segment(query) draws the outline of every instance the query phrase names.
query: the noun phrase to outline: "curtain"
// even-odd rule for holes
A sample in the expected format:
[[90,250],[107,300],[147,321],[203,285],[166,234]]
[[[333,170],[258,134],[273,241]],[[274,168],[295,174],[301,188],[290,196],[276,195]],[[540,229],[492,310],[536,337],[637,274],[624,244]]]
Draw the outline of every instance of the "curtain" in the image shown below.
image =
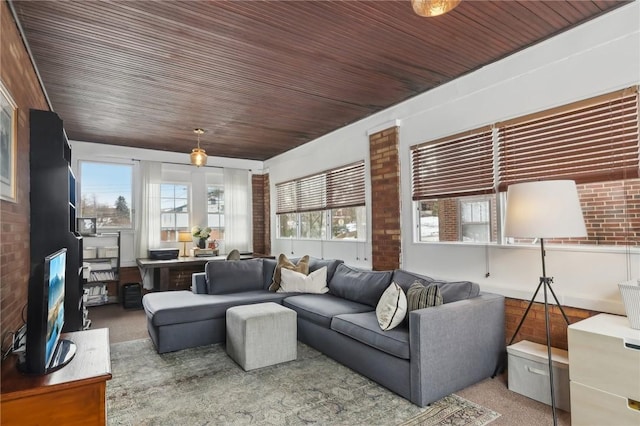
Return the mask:
[[224,188],[225,210],[224,214],[225,226],[225,234],[224,238],[225,252],[229,252],[235,248],[241,252],[252,251],[252,209],[251,176],[250,171],[244,170],[224,168]]
[[[140,213],[135,216],[136,235],[135,244],[137,257],[147,258],[149,248],[160,247],[160,187],[162,174],[161,163],[146,161],[140,161],[140,176],[141,182],[140,207]],[[148,290],[153,289],[153,274],[151,270],[140,268],[140,273],[143,280],[143,287]]]

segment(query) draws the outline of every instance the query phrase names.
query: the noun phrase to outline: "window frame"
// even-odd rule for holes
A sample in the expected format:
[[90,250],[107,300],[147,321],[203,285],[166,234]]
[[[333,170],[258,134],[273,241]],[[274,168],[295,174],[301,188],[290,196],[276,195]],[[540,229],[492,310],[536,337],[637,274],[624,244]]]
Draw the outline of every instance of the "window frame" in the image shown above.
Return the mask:
[[[192,209],[191,184],[187,182],[162,181],[160,184],[160,241],[163,243],[171,243],[178,242],[178,235],[179,231],[190,231],[190,227],[189,224],[191,219]],[[174,216],[174,222],[175,226],[171,229],[164,227],[162,218],[166,214],[163,210],[162,206],[163,200],[172,198],[175,210],[175,203],[176,199],[175,194],[175,188],[178,186],[184,186],[186,190],[186,204],[187,212],[180,212],[180,214],[187,214],[187,227],[177,227],[177,211],[171,212]],[[171,198],[167,197],[163,197],[163,186],[168,185],[173,186],[173,190],[174,196]],[[163,239],[163,233],[166,232],[168,233],[175,232],[175,239]]]

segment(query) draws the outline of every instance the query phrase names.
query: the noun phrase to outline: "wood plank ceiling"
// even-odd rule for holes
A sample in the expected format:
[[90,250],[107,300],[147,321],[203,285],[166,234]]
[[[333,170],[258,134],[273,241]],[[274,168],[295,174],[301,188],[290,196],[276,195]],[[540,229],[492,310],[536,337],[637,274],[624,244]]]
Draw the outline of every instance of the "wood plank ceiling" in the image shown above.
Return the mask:
[[453,12],[437,18],[422,18],[414,14],[409,1],[177,1],[167,0],[102,2],[70,1],[16,1],[12,3],[22,26],[53,107],[63,119],[69,139],[188,153],[195,145],[194,127],[206,128],[201,144],[209,155],[264,160],[449,81],[626,3],[608,0],[542,1],[464,1]]

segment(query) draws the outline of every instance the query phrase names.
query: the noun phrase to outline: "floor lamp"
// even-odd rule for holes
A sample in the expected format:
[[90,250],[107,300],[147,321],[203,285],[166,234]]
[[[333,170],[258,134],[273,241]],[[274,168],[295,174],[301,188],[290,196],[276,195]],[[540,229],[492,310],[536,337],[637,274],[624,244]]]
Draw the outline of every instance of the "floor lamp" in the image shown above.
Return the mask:
[[551,180],[516,184],[508,186],[504,235],[508,237],[516,237],[537,238],[540,242],[542,265],[542,274],[537,288],[520,322],[509,343],[510,346],[516,337],[540,289],[543,288],[546,335],[552,410],[554,426],[557,425],[557,419],[553,378],[553,368],[549,316],[548,291],[551,293],[568,326],[569,321],[551,286],[553,278],[546,275],[545,260],[544,238],[551,238],[585,237],[587,234],[575,182],[570,180]]

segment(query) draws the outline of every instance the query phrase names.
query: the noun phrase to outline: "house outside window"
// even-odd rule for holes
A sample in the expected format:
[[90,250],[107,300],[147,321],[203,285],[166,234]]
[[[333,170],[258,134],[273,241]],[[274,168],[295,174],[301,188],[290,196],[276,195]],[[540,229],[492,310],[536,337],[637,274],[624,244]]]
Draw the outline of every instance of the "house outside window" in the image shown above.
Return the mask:
[[88,161],[80,161],[79,165],[80,171],[80,217],[95,217],[97,231],[106,231],[120,229],[131,229],[133,221],[132,212],[133,201],[132,196],[132,186],[133,166],[129,164],[111,163]]
[[185,184],[163,183],[160,188],[161,220],[161,241],[169,242],[178,241],[178,232],[190,230],[189,225],[189,185]]

